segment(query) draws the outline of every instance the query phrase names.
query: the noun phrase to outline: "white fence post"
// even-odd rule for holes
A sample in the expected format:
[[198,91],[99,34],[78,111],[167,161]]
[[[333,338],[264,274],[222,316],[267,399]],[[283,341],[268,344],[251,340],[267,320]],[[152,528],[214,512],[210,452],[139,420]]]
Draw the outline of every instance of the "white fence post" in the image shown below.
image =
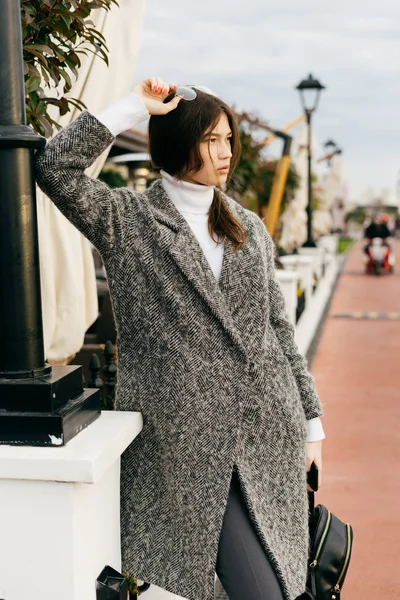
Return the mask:
[[285,301],[287,312],[290,321],[294,326],[296,323],[297,295],[297,286],[300,279],[300,276],[298,272],[293,271],[279,270],[279,268],[276,272],[277,279],[282,291]]

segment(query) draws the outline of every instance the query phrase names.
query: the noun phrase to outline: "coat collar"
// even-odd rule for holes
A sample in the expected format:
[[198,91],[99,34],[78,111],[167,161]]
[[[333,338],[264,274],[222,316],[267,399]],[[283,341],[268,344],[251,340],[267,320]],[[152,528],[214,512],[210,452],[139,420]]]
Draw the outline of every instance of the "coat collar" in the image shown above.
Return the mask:
[[[227,296],[233,287],[241,286],[241,279],[247,270],[244,259],[247,254],[243,249],[235,251],[230,243],[225,243],[221,275],[218,283],[196,238],[185,219],[179,212],[164,190],[161,180],[157,180],[146,192],[152,213],[159,225],[160,243],[169,253],[181,271],[208,306],[235,343],[244,351],[244,347],[227,302]],[[230,201],[229,206],[235,213],[234,202]],[[223,201],[228,201],[225,197]]]

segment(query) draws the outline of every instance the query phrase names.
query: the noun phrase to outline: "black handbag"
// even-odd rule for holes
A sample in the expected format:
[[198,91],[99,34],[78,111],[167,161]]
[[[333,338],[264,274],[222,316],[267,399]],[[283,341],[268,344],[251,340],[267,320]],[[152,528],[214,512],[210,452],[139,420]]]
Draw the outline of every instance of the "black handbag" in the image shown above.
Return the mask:
[[340,600],[344,581],[349,567],[353,542],[353,530],[350,524],[344,523],[323,505],[315,505],[314,493],[309,493],[310,517],[309,521],[310,533],[310,543],[309,562],[306,592],[297,600]]

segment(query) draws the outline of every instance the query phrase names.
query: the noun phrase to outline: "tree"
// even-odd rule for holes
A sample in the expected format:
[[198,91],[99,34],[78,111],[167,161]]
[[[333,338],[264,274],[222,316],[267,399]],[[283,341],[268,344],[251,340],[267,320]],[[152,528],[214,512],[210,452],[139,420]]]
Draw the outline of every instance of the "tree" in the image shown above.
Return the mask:
[[[248,208],[263,217],[269,201],[275,172],[278,160],[268,160],[265,155],[263,141],[254,135],[258,128],[256,123],[261,120],[254,116],[246,113],[236,113],[242,149],[241,156],[233,177],[227,188],[227,192],[240,201]],[[291,163],[289,170],[281,206],[281,213],[287,202],[291,200],[300,183],[300,178]]]
[[[96,54],[108,64],[107,49],[104,37],[95,27],[89,17],[93,10],[98,9],[110,10],[113,4],[118,5],[117,0],[21,0],[21,11],[27,118],[28,122],[39,134],[51,137],[54,128],[60,129],[58,125],[51,117],[48,111],[50,105],[57,107],[61,116],[70,111],[72,106],[82,109],[87,108],[80,100],[66,96],[72,87],[72,77],[77,78],[82,56],[91,53]],[[58,95],[49,96],[42,87],[43,83],[49,88],[60,90]]]
[[[268,205],[271,193],[275,173],[277,168],[278,160],[261,160],[258,165],[254,187],[256,195],[259,215],[263,216]],[[289,167],[288,173],[280,209],[281,214],[283,212],[288,202],[292,200],[297,189],[300,183],[300,178],[292,162]]]
[[250,131],[246,130],[245,122],[239,118],[238,119],[240,140],[242,149],[239,161],[233,176],[228,185],[227,191],[235,197],[242,198],[247,194],[252,191],[257,174],[258,164],[260,160],[262,146],[254,137]]

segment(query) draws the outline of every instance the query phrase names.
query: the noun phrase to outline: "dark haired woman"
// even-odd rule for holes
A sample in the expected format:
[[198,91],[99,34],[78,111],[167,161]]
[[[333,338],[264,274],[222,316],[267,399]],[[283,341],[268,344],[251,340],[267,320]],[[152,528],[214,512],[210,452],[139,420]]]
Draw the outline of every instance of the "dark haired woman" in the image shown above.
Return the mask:
[[[127,572],[190,600],[212,600],[216,570],[231,600],[294,600],[305,588],[308,547],[306,473],[313,459],[321,468],[322,408],[305,363],[294,342],[292,327],[286,318],[283,298],[274,274],[274,246],[261,220],[220,192],[239,157],[239,139],[232,110],[212,93],[191,86],[178,89],[155,77],[139,83],[128,96],[96,117],[86,112],[56,136],[36,158],[37,182],[66,216],[101,252],[108,276],[118,334],[118,379],[117,408],[143,412],[143,431],[122,456],[121,515],[123,567]],[[86,177],[85,170],[112,142],[117,134],[144,121],[150,112],[150,155],[163,176],[142,194],[123,188],[111,190],[103,183]]]

